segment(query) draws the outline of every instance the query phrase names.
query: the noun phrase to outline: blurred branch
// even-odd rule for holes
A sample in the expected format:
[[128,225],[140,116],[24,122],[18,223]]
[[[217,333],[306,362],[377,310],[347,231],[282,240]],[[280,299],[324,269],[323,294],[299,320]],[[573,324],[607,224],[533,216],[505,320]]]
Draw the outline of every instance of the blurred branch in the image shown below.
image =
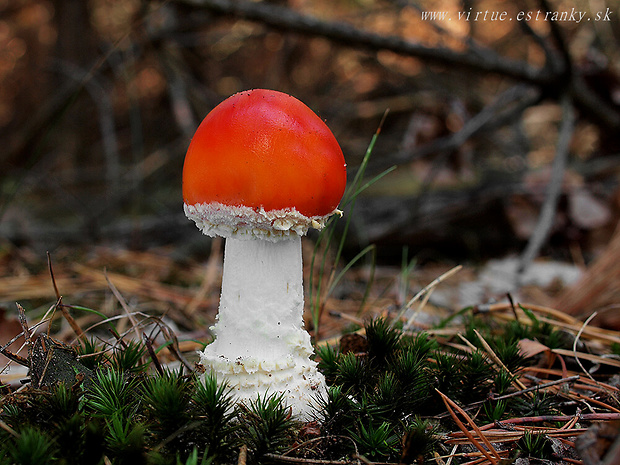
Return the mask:
[[605,126],[611,130],[620,130],[620,113],[606,101],[602,99],[587,84],[581,74],[574,74],[571,83],[570,93],[575,102],[581,107],[585,109]]
[[27,124],[21,129],[19,133],[14,135],[12,143],[2,154],[0,160],[10,163],[17,159],[28,156],[28,154],[37,153],[36,146],[50,133],[53,128],[54,124],[77,96],[82,89],[82,83],[74,82],[69,82],[55,91],[49,98],[42,102],[40,108],[29,120]]
[[563,180],[566,167],[572,137],[575,126],[575,112],[570,97],[566,94],[562,99],[562,119],[556,148],[556,152],[552,167],[551,175],[545,199],[534,231],[528,242],[527,246],[520,259],[518,271],[519,274],[523,273],[530,263],[535,259],[548,236],[551,230],[556,213],[558,201],[561,193]]
[[186,85],[188,72],[184,68],[183,61],[179,57],[179,51],[177,46],[174,42],[170,41],[164,44],[161,62],[165,70],[168,77],[167,81],[173,116],[176,123],[181,132],[188,140],[192,137],[197,125],[188,96],[188,90]]
[[429,189],[441,166],[448,160],[449,156],[460,148],[469,140],[484,131],[489,131],[517,121],[521,116],[524,110],[540,99],[540,92],[527,85],[516,85],[503,92],[489,105],[485,107],[478,113],[468,120],[459,131],[442,138],[436,139],[418,148],[411,153],[400,151],[396,160],[390,163],[398,165],[416,159],[420,159],[432,154],[439,154],[434,163],[433,168],[422,184],[419,194],[413,203],[412,210],[416,211],[420,209],[426,195],[430,193]]
[[524,62],[515,61],[502,56],[489,49],[470,51],[462,53],[443,47],[429,47],[394,36],[385,36],[362,30],[343,22],[325,21],[297,12],[292,9],[269,3],[228,0],[177,0],[178,2],[213,11],[220,14],[230,15],[262,23],[277,29],[292,31],[296,33],[320,36],[350,46],[375,50],[387,50],[400,54],[420,58],[432,63],[469,69],[474,71],[495,73],[523,81],[539,84],[548,84],[556,80],[557,76],[545,68],[541,69],[533,67]]
[[106,163],[106,177],[110,192],[117,192],[119,188],[121,170],[120,167],[120,156],[118,150],[118,143],[115,130],[115,120],[113,106],[108,92],[103,85],[98,82],[101,76],[97,77],[89,72],[72,63],[60,60],[54,63],[54,69],[58,72],[68,77],[77,84],[81,84],[89,94],[97,109],[99,126],[101,132],[102,142]]
[[[557,63],[558,57],[551,52],[549,43],[543,39],[537,41],[546,54],[548,64],[550,64],[553,70],[560,73],[563,68],[568,77],[570,86],[569,91],[575,103],[586,109],[596,118],[606,126],[612,128],[620,128],[620,114],[606,101],[600,98],[586,83],[583,76],[573,64],[570,54],[569,49],[558,23],[550,20],[549,24],[551,35],[559,51],[559,56],[563,62],[561,65]],[[553,8],[547,0],[539,0],[542,8],[546,12],[552,12]],[[533,31],[531,32],[534,36],[538,37]]]
[[527,35],[531,36],[534,41],[544,53],[546,58],[546,64],[547,68],[557,75],[560,75],[563,71],[566,64],[562,60],[561,56],[556,53],[550,43],[533,29],[527,21],[523,21],[518,23],[519,25]]
[[[41,155],[40,146],[49,136],[53,131],[62,115],[70,106],[82,89],[81,83],[71,81],[58,89],[43,102],[38,110],[17,133],[13,136],[12,140],[0,155],[0,161],[6,168],[19,160],[26,160],[22,173],[26,172],[36,164]],[[25,177],[24,173],[8,189],[0,193],[0,223],[6,211],[16,194]]]
[[[544,68],[536,68],[523,61],[516,61],[502,56],[487,48],[471,47],[466,52],[460,52],[444,47],[430,47],[394,36],[385,36],[362,30],[344,22],[325,21],[295,11],[289,8],[265,2],[255,2],[231,0],[175,0],[181,3],[223,14],[258,22],[274,28],[309,35],[320,36],[351,47],[363,48],[374,51],[387,50],[401,55],[414,57],[433,63],[450,67],[456,67],[482,73],[494,73],[520,81],[540,86],[555,96],[559,95],[558,90],[568,89],[576,105],[583,108],[610,129],[620,129],[620,112],[590,89],[572,63],[568,50],[557,24],[551,22],[553,39],[556,43],[556,47],[552,47],[542,38],[529,29],[529,33],[546,54],[547,60]],[[545,0],[541,0],[543,8],[550,7]]]
[[510,88],[504,92],[492,103],[468,120],[459,131],[448,136],[434,140],[418,148],[412,153],[405,153],[401,151],[398,155],[396,160],[390,160],[390,164],[400,164],[414,159],[418,159],[434,153],[456,150],[470,139],[484,130],[497,128],[513,122],[518,119],[524,110],[540,99],[540,93],[531,87],[523,85],[518,85]]
[[[570,73],[571,71],[571,59],[568,48],[565,41],[558,23],[554,21],[550,21],[549,25],[552,37],[555,42],[557,47],[564,62],[565,72]],[[545,13],[553,12],[553,9],[547,0],[539,0],[541,6]],[[546,53],[547,53],[549,57],[549,50],[545,48]]]

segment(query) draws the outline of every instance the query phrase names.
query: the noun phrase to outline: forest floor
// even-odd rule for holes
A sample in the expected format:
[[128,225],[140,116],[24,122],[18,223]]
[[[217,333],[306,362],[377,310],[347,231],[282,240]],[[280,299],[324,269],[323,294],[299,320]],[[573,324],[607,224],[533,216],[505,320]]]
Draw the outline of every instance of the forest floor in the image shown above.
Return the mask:
[[[400,322],[405,334],[428,334],[446,350],[473,351],[471,328],[493,325],[523,324],[531,327],[548,326],[571,343],[553,348],[544,339],[519,341],[520,354],[537,361],[519,374],[521,394],[531,388],[564,397],[566,405],[574,405],[553,417],[543,415],[528,426],[495,427],[484,433],[478,429],[476,420],[445,398],[446,410],[458,425],[445,439],[444,447],[467,444],[472,457],[485,455],[479,442],[489,439],[516,444],[523,434],[539,430],[538,422],[546,423],[545,436],[553,441],[556,463],[608,464],[617,456],[610,444],[617,433],[612,420],[620,418],[618,369],[620,365],[620,328],[600,328],[597,312],[572,317],[552,307],[562,295],[583,281],[588,272],[574,265],[538,260],[517,281],[515,258],[506,258],[475,267],[436,263],[417,267],[413,261],[399,266],[351,267],[330,293],[320,298],[320,318],[312,318],[313,293],[308,294],[306,326],[319,347],[331,344],[346,354],[349,333],[364,337],[364,325],[377,316]],[[111,336],[102,330],[102,322],[114,322],[117,333],[128,340],[143,334],[157,350],[159,363],[174,366],[182,359],[192,364],[198,360],[197,353],[211,338],[209,330],[217,312],[222,266],[222,241],[212,241],[210,256],[198,260],[177,254],[170,246],[140,252],[102,246],[89,249],[59,248],[52,255],[40,256],[25,248],[3,247],[0,262],[3,272],[0,281],[1,308],[0,319],[0,343],[4,344],[21,334],[25,316],[32,332],[47,333],[62,344],[74,344],[81,332],[104,339]],[[29,370],[0,356],[2,382],[17,389]],[[313,249],[310,243],[305,243],[305,279],[308,284]],[[7,348],[27,358],[21,337]],[[324,274],[324,289],[329,288],[330,274]],[[498,463],[492,456],[489,460],[470,463]],[[489,346],[487,355],[493,360],[493,351]],[[277,463],[278,454],[269,455]],[[511,419],[517,425],[523,420]],[[608,313],[612,306],[600,312]]]

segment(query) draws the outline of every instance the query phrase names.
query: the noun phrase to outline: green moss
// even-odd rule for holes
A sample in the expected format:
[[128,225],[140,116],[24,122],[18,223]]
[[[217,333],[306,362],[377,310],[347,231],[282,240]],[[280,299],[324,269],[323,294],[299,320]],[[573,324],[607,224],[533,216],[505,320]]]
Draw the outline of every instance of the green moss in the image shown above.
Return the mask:
[[[515,395],[498,401],[497,396],[515,394],[514,376],[493,364],[485,350],[462,350],[455,348],[460,339],[439,341],[425,333],[407,334],[384,318],[366,322],[363,352],[342,354],[334,347],[324,347],[317,350],[319,367],[327,377],[329,388],[327,394],[317,398],[316,421],[304,424],[290,417],[290,410],[276,393],[259,397],[246,405],[234,405],[233,390],[212,375],[152,369],[143,345],[133,343],[118,346],[110,355],[104,355],[94,342],[83,343],[79,352],[92,374],[89,378],[77,376],[74,383],[59,382],[37,389],[31,386],[13,394],[5,390],[0,402],[0,465],[32,463],[99,465],[105,462],[114,464],[197,465],[236,463],[242,446],[247,447],[247,464],[269,463],[273,454],[287,453],[290,457],[305,457],[323,460],[347,460],[357,453],[370,461],[398,463],[421,463],[432,459],[434,453],[450,454],[443,444],[441,431],[455,431],[456,425],[448,414],[436,389],[467,409],[477,423],[500,421],[510,416],[535,416],[561,413],[564,405],[552,391],[533,392],[530,397]],[[476,328],[512,373],[519,373],[526,362],[518,349],[519,338],[533,336],[550,338],[555,333],[544,326],[522,325],[512,322],[505,325],[483,324]],[[513,452],[544,459],[548,444],[539,436],[524,437],[512,443]],[[471,344],[481,345],[470,323]]]

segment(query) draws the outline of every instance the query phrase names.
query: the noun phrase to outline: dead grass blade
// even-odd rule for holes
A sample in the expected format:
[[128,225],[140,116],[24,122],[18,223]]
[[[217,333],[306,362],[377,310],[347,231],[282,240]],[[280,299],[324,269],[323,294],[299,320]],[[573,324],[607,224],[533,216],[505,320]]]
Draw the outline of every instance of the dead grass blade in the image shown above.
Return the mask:
[[[583,327],[583,322],[558,310],[538,305],[527,303],[522,303],[517,306],[528,309],[537,314],[537,318],[540,323],[547,323],[561,329],[567,330],[576,333]],[[592,326],[588,326],[583,328],[581,337],[593,340],[597,340],[607,343],[620,343],[620,335],[618,331]],[[509,321],[515,318],[513,314],[503,313],[510,309],[510,303],[500,303],[491,305],[483,305],[474,307],[474,313],[483,314],[491,314],[499,320]],[[521,318],[526,315],[521,309],[517,308],[519,319],[523,324],[533,324],[528,318]]]
[[413,323],[417,314],[424,306],[430,297],[430,295],[436,286],[458,272],[463,268],[462,265],[458,265],[438,277],[422,289],[411,299],[407,303],[400,311],[396,318],[395,317],[394,322],[399,321],[407,309],[408,309],[417,301],[424,296],[425,297],[418,309],[409,319],[404,328],[409,328]]
[[134,278],[118,273],[113,273],[106,270],[103,272],[89,268],[83,265],[77,264],[73,266],[74,271],[85,277],[87,277],[93,282],[97,284],[105,283],[104,288],[109,286],[108,282],[113,281],[116,288],[121,290],[126,293],[142,296],[155,301],[166,302],[173,304],[180,311],[176,312],[184,324],[193,325],[193,321],[184,309],[192,302],[193,297],[193,293],[182,287],[163,284],[147,279]]
[[185,307],[185,313],[190,316],[194,315],[200,306],[216,283],[217,279],[220,274],[218,267],[221,261],[222,238],[214,238],[211,242],[211,249],[205,269],[204,276],[200,288],[191,301]]
[[104,270],[105,277],[109,287],[112,292],[116,298],[119,302],[132,326],[136,335],[136,339],[138,342],[141,338],[140,333],[138,327],[138,323],[125,300],[113,283],[110,280],[108,276]]
[[508,369],[495,353],[491,347],[477,329],[473,329],[475,333],[479,339],[485,351],[491,359],[498,367],[502,369],[512,377],[514,378],[514,383],[518,388],[520,390],[525,391],[526,394],[531,397],[533,395],[527,391],[527,387],[515,376]]
[[577,345],[582,334],[585,329],[588,325],[591,320],[597,316],[597,312],[593,312],[586,320],[581,327],[578,332],[573,342],[572,350],[573,356],[580,367],[584,373],[588,377],[593,381],[595,381],[591,374],[586,370],[577,354]]
[[58,308],[60,308],[64,318],[68,323],[79,339],[83,340],[85,336],[81,328],[77,323],[68,310],[62,303],[62,297],[59,290],[55,277],[52,262],[51,256],[49,252],[47,252],[47,258],[48,268],[50,275],[53,287],[56,297],[57,301],[55,306],[54,311]]

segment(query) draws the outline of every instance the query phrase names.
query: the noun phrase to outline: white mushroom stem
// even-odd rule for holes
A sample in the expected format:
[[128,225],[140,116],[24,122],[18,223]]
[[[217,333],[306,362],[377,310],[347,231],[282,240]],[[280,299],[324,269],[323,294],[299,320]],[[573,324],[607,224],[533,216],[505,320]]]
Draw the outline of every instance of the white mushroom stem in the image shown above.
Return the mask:
[[301,237],[295,236],[275,241],[227,238],[225,248],[222,289],[217,323],[213,328],[215,339],[201,354],[201,363],[209,370],[213,370],[219,379],[227,379],[240,401],[246,401],[267,394],[282,393],[287,403],[298,418],[305,420],[311,419],[312,405],[318,394],[323,394],[326,388],[323,375],[316,370],[316,362],[309,359],[313,352],[309,335],[303,328],[303,295]]

